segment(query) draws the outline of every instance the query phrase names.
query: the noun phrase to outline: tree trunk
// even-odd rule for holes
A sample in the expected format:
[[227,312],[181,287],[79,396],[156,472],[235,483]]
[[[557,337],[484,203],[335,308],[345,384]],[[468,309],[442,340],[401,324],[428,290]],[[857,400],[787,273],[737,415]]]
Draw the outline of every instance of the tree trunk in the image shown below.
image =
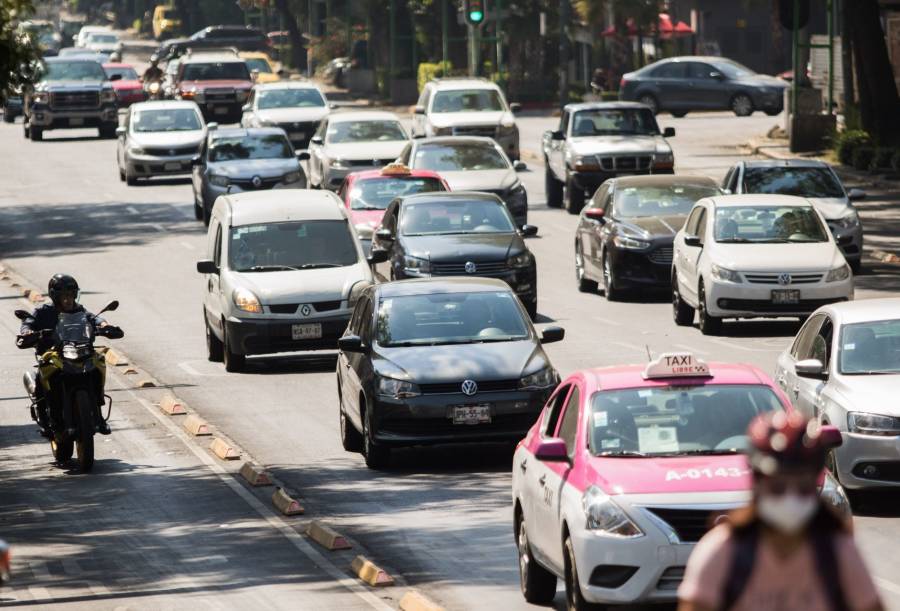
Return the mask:
[[855,105],[855,90],[853,74],[852,46],[851,23],[852,18],[850,14],[852,9],[848,6],[849,0],[842,0],[840,4],[841,34],[841,55],[843,82],[843,105],[845,116],[848,109]]
[[305,45],[303,37],[298,26],[297,19],[287,0],[275,0],[275,5],[282,17],[291,43],[291,65],[295,70],[305,71],[307,66],[307,57]]
[[850,14],[851,31],[859,92],[861,118],[863,126],[881,145],[900,145],[900,100],[895,83],[884,34],[881,26],[879,9],[877,0],[855,0]]

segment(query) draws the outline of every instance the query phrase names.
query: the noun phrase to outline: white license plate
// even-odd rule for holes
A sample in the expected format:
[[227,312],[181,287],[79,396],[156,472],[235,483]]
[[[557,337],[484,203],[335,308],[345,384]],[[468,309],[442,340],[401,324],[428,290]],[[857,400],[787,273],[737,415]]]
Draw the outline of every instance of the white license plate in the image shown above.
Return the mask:
[[69,125],[72,126],[80,126],[84,124],[84,119],[79,117],[71,117],[73,118],[69,118]]
[[222,115],[227,114],[229,110],[228,107],[223,106],[221,107],[214,107],[213,109],[213,113],[215,114]]
[[169,171],[176,171],[182,169],[182,164],[179,162],[168,162],[164,164],[164,170]]
[[773,304],[797,304],[800,300],[800,290],[772,290],[771,297]]
[[490,405],[486,404],[480,404],[478,405],[457,406],[452,408],[452,414],[453,424],[473,425],[491,422]]
[[322,325],[319,323],[315,323],[311,324],[296,324],[292,325],[292,340],[299,340],[320,339],[322,336]]

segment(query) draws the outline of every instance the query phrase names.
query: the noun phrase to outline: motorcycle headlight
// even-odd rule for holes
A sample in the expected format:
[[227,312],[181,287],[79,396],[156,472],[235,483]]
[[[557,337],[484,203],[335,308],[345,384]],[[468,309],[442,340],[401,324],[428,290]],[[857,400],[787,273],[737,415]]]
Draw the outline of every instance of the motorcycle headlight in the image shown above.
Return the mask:
[[826,277],[826,282],[832,282],[845,280],[851,276],[851,270],[848,264],[844,263],[841,267],[836,268],[829,271]]
[[229,179],[225,176],[214,174],[209,174],[209,180],[211,184],[216,186],[223,187],[227,187],[229,184]]
[[837,511],[839,515],[849,518],[852,514],[851,505],[843,488],[829,472],[826,472],[823,484],[819,492],[821,499],[831,506]]
[[428,260],[410,256],[404,256],[404,265],[405,271],[422,274],[426,274],[430,273],[430,261]]
[[738,272],[713,264],[711,268],[711,275],[717,280],[724,282],[741,283],[741,278]]
[[376,391],[378,395],[399,399],[409,398],[421,395],[418,386],[408,381],[381,376],[377,376],[377,387]]
[[32,103],[37,104],[47,104],[49,101],[49,93],[45,92],[40,92],[34,94],[32,98]]
[[67,344],[63,346],[62,355],[63,359],[70,360],[77,360],[79,356],[78,348],[75,345]]
[[301,181],[301,174],[298,170],[293,172],[290,172],[284,175],[282,179],[284,183],[293,183]]
[[530,266],[534,260],[533,255],[528,251],[524,251],[518,254],[510,256],[507,261],[508,266],[512,268],[522,268]]
[[372,286],[370,282],[364,280],[355,283],[352,287],[349,294],[348,299],[348,304],[351,309],[355,307],[356,303],[364,290],[370,286]]
[[523,377],[519,380],[519,390],[540,390],[555,386],[558,382],[558,373],[551,367],[547,367],[537,372]]
[[852,210],[842,217],[833,222],[840,227],[846,229],[857,227],[860,223],[858,212],[856,210]]
[[262,313],[262,307],[258,299],[253,293],[248,290],[239,288],[234,290],[233,297],[234,305],[241,311],[252,313]]
[[650,243],[646,241],[622,235],[620,235],[613,238],[614,243],[618,248],[630,250],[643,250],[649,248]]
[[848,427],[850,432],[868,435],[881,436],[896,436],[900,435],[900,418],[863,412],[848,412]]
[[645,535],[640,529],[611,498],[596,486],[592,486],[585,491],[582,501],[583,507],[586,517],[586,524],[588,529],[596,531],[601,535],[619,538],[635,538]]
[[101,91],[101,102],[105,103],[112,102],[116,102],[117,98],[115,91],[112,89],[105,89]]

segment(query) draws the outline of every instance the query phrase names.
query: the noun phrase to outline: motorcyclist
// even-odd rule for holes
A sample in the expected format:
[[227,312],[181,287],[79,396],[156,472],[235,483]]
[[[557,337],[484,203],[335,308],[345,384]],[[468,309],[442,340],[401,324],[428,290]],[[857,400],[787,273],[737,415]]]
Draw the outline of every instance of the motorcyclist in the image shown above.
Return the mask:
[[164,76],[164,71],[159,66],[159,59],[158,55],[154,54],[150,58],[150,66],[145,71],[141,79],[143,83],[148,84],[154,82],[161,82]]
[[[77,301],[79,290],[78,282],[71,275],[56,273],[50,280],[48,286],[48,295],[53,303],[41,305],[23,322],[16,340],[16,346],[24,350],[33,346],[38,354],[42,354],[54,346],[54,341],[52,331],[56,328],[60,313],[70,313],[86,311]],[[120,328],[110,325],[102,318],[89,313],[87,317],[95,329],[104,329],[103,335],[112,338],[121,338],[124,334]],[[111,434],[110,428],[100,414],[99,405],[95,410],[95,423],[98,432],[105,435]],[[50,426],[46,409],[38,409],[39,419],[42,434],[49,435]],[[40,400],[43,393],[38,370],[37,399]],[[51,419],[58,421],[60,414],[50,414]]]

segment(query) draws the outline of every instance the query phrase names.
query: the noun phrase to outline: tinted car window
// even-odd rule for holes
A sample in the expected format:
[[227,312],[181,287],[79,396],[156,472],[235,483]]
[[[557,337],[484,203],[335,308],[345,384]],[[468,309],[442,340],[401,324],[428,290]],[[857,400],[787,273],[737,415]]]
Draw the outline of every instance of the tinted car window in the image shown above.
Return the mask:
[[731,60],[718,60],[712,63],[714,67],[730,79],[735,79],[752,76],[756,74],[754,71],[738,63]]
[[429,144],[418,147],[415,152],[414,167],[433,170],[438,172],[445,171],[489,170],[506,169],[510,167],[506,159],[492,144],[458,143],[456,144]]
[[745,243],[766,243],[791,242],[795,243],[814,242],[823,242],[828,240],[826,231],[812,207],[739,206],[719,208],[716,210],[714,235],[717,242]]
[[104,67],[104,71],[109,78],[115,75],[121,75],[121,80],[138,80],[137,72],[132,67]]
[[325,103],[320,93],[314,89],[274,89],[268,90],[264,89],[257,92],[258,100],[258,108],[262,110],[264,109],[294,107],[322,107]]
[[488,200],[476,200],[474,201],[453,201],[409,203],[404,206],[400,217],[401,233],[406,236],[417,235],[480,233],[511,233],[516,230],[506,208],[502,203]]
[[687,75],[689,78],[700,79],[712,79],[712,73],[716,70],[708,64],[697,62],[689,62],[687,65]]
[[646,108],[634,108],[630,109],[592,109],[580,111],[573,115],[571,135],[577,136],[615,135],[619,134],[628,135],[654,135],[659,133],[659,129],[652,112]]
[[327,131],[327,142],[332,143],[341,143],[375,141],[388,141],[407,140],[407,136],[399,122],[395,121],[352,121],[332,122]]
[[250,80],[250,74],[246,64],[242,61],[240,62],[224,62],[194,63],[186,64],[183,69],[181,79],[189,81],[210,80]]
[[503,111],[504,107],[498,91],[490,89],[439,91],[435,95],[431,110],[434,113],[463,112],[492,111]]
[[683,78],[685,75],[685,67],[684,63],[678,62],[668,62],[653,69],[649,74],[654,78]]
[[255,136],[224,136],[215,138],[210,144],[209,161],[214,162],[248,159],[266,159],[289,158],[293,156],[290,145],[286,137],[280,134],[267,134]]
[[155,109],[137,110],[132,113],[130,123],[134,132],[187,131],[203,129],[196,110],[185,108],[177,109]]
[[567,402],[564,414],[557,433],[557,436],[565,442],[570,457],[574,457],[576,446],[577,427],[580,398],[579,388],[575,387],[572,392]]
[[654,216],[687,215],[695,203],[700,199],[718,194],[718,188],[693,185],[674,185],[667,186],[639,187],[619,187],[615,193],[614,204],[614,216],[621,218],[634,218]]
[[349,228],[345,220],[319,220],[270,223],[233,227],[230,232],[228,253],[229,267],[238,272],[263,272],[348,266],[358,263],[358,254]]
[[388,297],[382,299],[378,310],[376,331],[378,344],[386,347],[397,346],[461,344],[482,342],[523,340],[529,338],[529,331],[521,313],[515,295],[507,290],[497,292],[449,293]]
[[349,195],[351,209],[360,210],[384,210],[394,198],[418,193],[444,191],[443,185],[439,179],[431,177],[413,178],[402,178],[385,177],[355,181]]
[[829,169],[820,167],[767,167],[765,168],[745,168],[743,180],[743,190],[747,193],[759,193],[792,195],[804,197],[825,198],[844,198],[843,188]]

